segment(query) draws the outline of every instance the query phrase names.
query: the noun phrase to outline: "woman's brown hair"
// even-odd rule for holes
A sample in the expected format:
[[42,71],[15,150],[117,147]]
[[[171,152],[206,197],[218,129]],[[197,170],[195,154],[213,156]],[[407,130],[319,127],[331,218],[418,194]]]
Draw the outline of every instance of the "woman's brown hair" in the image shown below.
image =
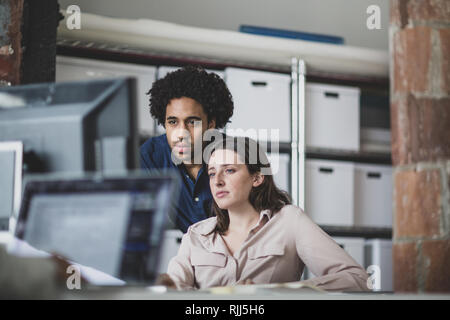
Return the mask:
[[[286,205],[291,204],[291,199],[288,193],[280,189],[275,185],[270,166],[266,153],[255,140],[245,137],[227,137],[226,139],[220,140],[208,146],[210,156],[214,151],[223,149],[235,151],[241,160],[245,163],[250,175],[258,174],[263,174],[264,178],[263,183],[256,187],[253,187],[249,195],[249,201],[255,210],[259,212],[268,209],[273,213],[277,212]],[[220,209],[213,198],[212,211],[217,218],[217,223],[215,228],[211,233],[217,232],[222,235],[228,230],[229,222],[228,210]]]

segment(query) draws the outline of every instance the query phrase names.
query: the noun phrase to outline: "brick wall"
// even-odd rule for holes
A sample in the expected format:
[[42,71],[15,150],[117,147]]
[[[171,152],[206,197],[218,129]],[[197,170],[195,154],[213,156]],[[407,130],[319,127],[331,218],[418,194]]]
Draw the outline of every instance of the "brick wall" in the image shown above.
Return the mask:
[[393,245],[394,291],[399,292],[450,292],[450,102],[450,0],[391,0],[390,27],[389,34],[391,62],[390,70],[391,94],[392,157],[394,168],[394,198]]
[[5,85],[12,85],[20,83],[20,74],[21,64],[22,48],[21,43],[22,39],[21,34],[21,30],[23,7],[23,1],[5,0],[0,0],[0,86]]
[[54,81],[55,76],[56,42],[57,27],[61,17],[57,0],[0,0],[0,86]]

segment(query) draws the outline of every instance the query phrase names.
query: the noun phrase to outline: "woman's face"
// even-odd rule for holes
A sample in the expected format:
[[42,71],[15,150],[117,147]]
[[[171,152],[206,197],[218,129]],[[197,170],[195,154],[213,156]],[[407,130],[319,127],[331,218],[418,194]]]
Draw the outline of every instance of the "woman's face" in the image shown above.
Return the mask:
[[238,154],[231,150],[220,149],[214,152],[211,156],[208,165],[208,172],[210,179],[210,186],[212,194],[219,208],[227,210],[240,207],[249,203],[249,195],[252,188],[257,186],[262,182],[263,176],[255,175],[250,175],[246,165],[240,160]]

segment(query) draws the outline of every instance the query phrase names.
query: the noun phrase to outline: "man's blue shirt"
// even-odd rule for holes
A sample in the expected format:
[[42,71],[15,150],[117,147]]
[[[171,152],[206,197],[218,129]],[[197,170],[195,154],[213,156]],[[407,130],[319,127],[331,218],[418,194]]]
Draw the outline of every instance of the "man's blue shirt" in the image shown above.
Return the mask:
[[201,168],[196,178],[195,182],[190,178],[183,164],[179,165],[174,164],[171,158],[171,150],[165,134],[160,136],[149,138],[140,148],[140,157],[141,167],[149,171],[165,169],[172,169],[180,174],[181,179],[180,192],[178,203],[176,206],[176,217],[174,222],[176,226],[185,233],[190,225],[197,222],[209,218],[211,210],[212,196],[209,185],[209,178],[206,169],[206,164]]

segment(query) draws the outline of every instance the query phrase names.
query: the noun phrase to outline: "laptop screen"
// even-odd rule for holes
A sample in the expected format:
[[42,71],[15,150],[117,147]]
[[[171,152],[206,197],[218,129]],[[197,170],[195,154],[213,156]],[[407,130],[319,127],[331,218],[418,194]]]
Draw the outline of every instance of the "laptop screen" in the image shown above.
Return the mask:
[[113,276],[132,283],[151,282],[156,275],[160,242],[173,195],[174,180],[169,178],[153,177],[154,178],[101,180],[43,181],[34,181],[27,184],[16,232],[17,236],[39,250],[59,254],[79,264],[94,268]]

